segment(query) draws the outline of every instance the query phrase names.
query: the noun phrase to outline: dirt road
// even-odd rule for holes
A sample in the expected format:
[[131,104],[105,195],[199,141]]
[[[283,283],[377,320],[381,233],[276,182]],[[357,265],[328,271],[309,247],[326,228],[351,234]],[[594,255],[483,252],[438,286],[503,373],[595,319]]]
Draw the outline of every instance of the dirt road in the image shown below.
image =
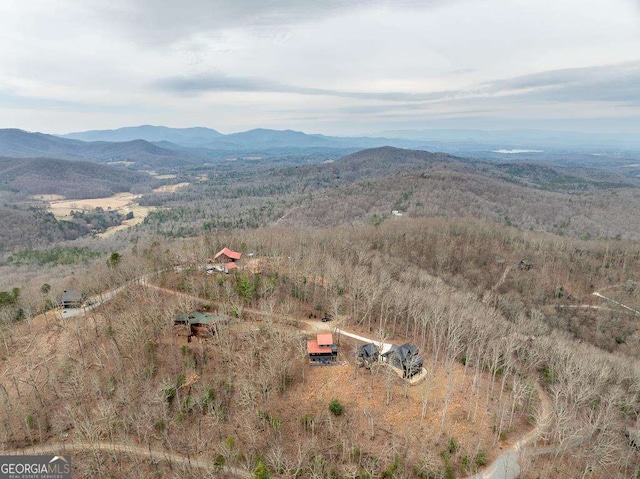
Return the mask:
[[496,291],[506,280],[507,276],[513,267],[509,264],[505,269],[500,279],[499,280],[491,289],[492,292]]
[[[551,416],[551,404],[546,394],[539,385],[535,385],[541,402],[541,409],[538,422],[535,428],[522,438],[507,449],[483,471],[466,479],[516,479],[520,473],[518,459],[521,454],[544,454],[568,448],[565,446],[554,446],[546,448],[533,449],[525,451],[524,448],[543,434]],[[99,450],[107,452],[111,451],[139,455],[149,455],[149,450],[140,447],[125,445],[116,445],[105,443],[77,443],[66,445],[66,450],[83,451]],[[209,461],[198,459],[192,459],[176,454],[152,450],[151,455],[157,459],[173,461],[190,464],[194,467],[207,468],[215,466]],[[198,302],[206,302],[202,298],[155,285],[148,282],[147,278],[143,277],[136,281],[141,285],[173,295]],[[371,339],[337,328],[333,328],[336,333],[367,343],[376,343],[383,352],[391,348],[391,344]],[[64,444],[45,445],[39,448],[26,450],[17,453],[28,453],[38,449],[42,453],[58,453]],[[94,307],[113,297],[129,285],[125,285],[102,296],[100,303],[93,306]],[[302,320],[306,324],[311,325],[314,330],[325,329],[328,323],[320,323],[316,321]],[[232,468],[227,471],[240,477],[248,477],[252,475],[246,471]],[[269,313],[254,309],[245,308],[245,312],[269,317]],[[299,319],[280,315],[273,315],[279,318],[289,320]],[[84,310],[77,310],[79,314],[83,314]],[[573,448],[578,444],[568,446]]]
[[[519,475],[521,471],[518,461],[520,455],[535,453],[536,449],[529,450],[525,451],[524,448],[533,442],[544,433],[549,424],[552,412],[551,404],[547,395],[542,389],[540,385],[536,384],[536,388],[541,402],[541,409],[538,421],[535,428],[507,449],[482,471],[465,479],[516,479]],[[558,447],[551,447],[549,453],[556,451]]]
[[79,308],[69,308],[61,310],[61,317],[64,319],[79,316],[100,306],[104,303],[108,301],[127,288],[129,284],[127,284],[110,291],[96,295],[87,299],[83,307]]
[[14,455],[45,454],[57,454],[62,455],[73,452],[93,452],[97,451],[107,453],[114,453],[139,456],[148,457],[150,461],[165,461],[171,463],[175,463],[192,468],[206,469],[236,476],[243,479],[250,479],[254,475],[246,470],[233,467],[221,467],[216,465],[213,461],[197,456],[192,457],[174,453],[126,444],[115,444],[102,442],[92,443],[87,442],[71,443],[65,443],[63,442],[14,450],[2,451],[2,454]]
[[640,311],[636,310],[625,305],[617,301],[607,297],[603,295],[599,292],[594,292],[593,295],[600,298],[615,304],[623,308],[632,312],[637,315],[640,315]]

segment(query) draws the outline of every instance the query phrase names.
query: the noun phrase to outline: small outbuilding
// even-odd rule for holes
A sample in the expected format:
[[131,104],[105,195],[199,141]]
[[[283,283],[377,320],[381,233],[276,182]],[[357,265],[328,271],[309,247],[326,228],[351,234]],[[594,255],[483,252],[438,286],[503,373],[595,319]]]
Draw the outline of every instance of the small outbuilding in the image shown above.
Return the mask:
[[357,361],[359,366],[369,368],[374,364],[378,362],[380,358],[378,346],[374,343],[370,343],[365,345],[358,347],[357,352]]
[[422,371],[423,359],[419,352],[419,347],[407,343],[401,346],[393,345],[390,350],[381,355],[383,361],[396,368],[402,372],[402,376],[406,379],[410,378]]
[[532,261],[528,259],[524,259],[519,262],[519,268],[522,270],[528,270],[532,269],[534,264],[533,261]]
[[179,313],[174,316],[174,325],[186,325],[189,329],[189,341],[194,336],[204,338],[211,337],[218,333],[218,327],[229,322],[230,318],[222,315],[218,316],[215,316],[197,311],[189,314],[185,313]]
[[79,308],[83,305],[84,298],[83,294],[79,291],[75,290],[64,290],[61,299],[60,303],[61,307],[65,309],[70,309]]

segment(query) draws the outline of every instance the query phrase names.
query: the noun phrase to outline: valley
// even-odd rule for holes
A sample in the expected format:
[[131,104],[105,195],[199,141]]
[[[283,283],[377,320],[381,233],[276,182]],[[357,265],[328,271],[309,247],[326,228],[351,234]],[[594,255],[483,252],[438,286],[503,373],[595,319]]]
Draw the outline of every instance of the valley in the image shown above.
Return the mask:
[[57,198],[48,201],[47,209],[53,213],[58,218],[69,218],[71,211],[75,210],[86,211],[90,211],[94,209],[99,208],[106,210],[115,210],[126,213],[128,212],[128,207],[132,206],[142,195],[138,195],[129,193],[118,193],[110,197],[98,198],[74,199],[70,200]]
[[[141,206],[137,201],[144,195],[127,193],[118,193],[109,197],[99,198],[74,199],[70,200],[64,199],[61,195],[37,196],[37,198],[47,202],[47,208],[57,219],[69,221],[73,218],[71,211],[79,211],[88,212],[98,209],[117,212],[125,217],[121,224],[107,228],[104,232],[98,233],[98,237],[108,237],[118,232],[142,223],[154,208]],[[156,187],[152,191],[156,193],[174,193],[180,188],[189,186],[189,182],[184,182]]]
[[[627,212],[640,202],[640,181],[606,162],[601,168],[472,158],[383,146],[333,158],[316,150],[311,161],[292,158],[219,161],[149,168],[127,160],[97,167],[68,160],[7,160],[10,182],[3,188],[5,217],[17,227],[0,233],[4,245],[0,315],[0,400],[3,404],[0,449],[12,452],[72,450],[80,476],[153,477],[171,472],[194,478],[204,473],[254,477],[261,467],[277,477],[460,478],[580,477],[589,467],[592,477],[626,477],[640,467],[637,451],[626,435],[637,427],[640,335],[636,278],[640,277],[640,223]],[[367,342],[383,345],[383,353],[407,343],[418,348],[425,368],[410,381],[382,361],[368,368],[359,367],[358,349]],[[310,366],[304,343],[319,332],[332,332],[339,351],[335,366]],[[175,322],[177,315],[195,314],[227,319],[204,337]],[[82,293],[84,306],[62,310],[57,307],[64,289]],[[217,263],[214,256],[227,245],[240,252],[237,268]],[[67,172],[51,179],[51,167]],[[340,415],[330,411],[334,400],[340,404]]]
[[640,12],[638,0],[535,2],[505,0],[407,1],[128,1],[0,1],[0,448],[0,479],[282,479],[640,479]]

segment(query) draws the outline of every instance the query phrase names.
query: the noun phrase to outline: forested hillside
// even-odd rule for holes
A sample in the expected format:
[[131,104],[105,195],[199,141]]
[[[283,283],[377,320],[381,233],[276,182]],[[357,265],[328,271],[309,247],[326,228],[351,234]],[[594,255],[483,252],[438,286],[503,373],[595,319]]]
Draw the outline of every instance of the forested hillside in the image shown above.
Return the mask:
[[[152,477],[177,472],[185,476],[199,476],[221,468],[234,475],[247,478],[256,471],[286,477],[395,477],[469,477],[526,436],[526,452],[519,457],[523,477],[630,478],[638,474],[640,459],[626,432],[638,427],[640,364],[631,355],[638,331],[624,339],[632,348],[612,355],[599,347],[610,330],[597,328],[594,345],[566,331],[543,306],[568,304],[554,284],[573,296],[611,287],[640,273],[637,244],[612,241],[605,245],[521,231],[476,220],[404,219],[394,223],[318,229],[274,227],[205,235],[195,240],[141,243],[110,265],[101,262],[76,279],[88,295],[124,286],[120,296],[84,317],[57,320],[52,312],[28,322],[14,322],[2,330],[0,365],[9,372],[0,381],[5,391],[0,442],[8,449],[56,444],[64,436],[84,476],[114,474],[120,477]],[[306,365],[303,340],[314,332],[318,328],[339,328],[386,341],[415,343],[424,354],[428,377],[417,386],[408,386],[382,368],[359,369],[353,361],[355,346],[345,336],[340,339],[341,365],[313,368]],[[188,342],[181,327],[172,325],[174,313],[202,307],[231,318],[209,339]],[[255,254],[237,274],[210,276],[197,267],[227,244]],[[46,298],[19,297],[27,319]],[[47,377],[34,375],[32,366],[46,359]],[[35,332],[36,347],[24,353],[24,339]],[[324,313],[333,317],[333,325],[317,321]],[[152,464],[135,447],[160,459]],[[90,448],[99,442],[107,453]],[[621,309],[606,314],[623,318]],[[575,254],[584,259],[574,268]],[[145,274],[146,281],[128,282]]]
[[[632,437],[639,428],[640,272],[639,221],[626,213],[640,201],[636,180],[607,171],[570,169],[530,163],[497,163],[418,151],[384,148],[359,152],[329,163],[284,166],[238,161],[187,168],[190,185],[146,194],[139,202],[158,209],[111,242],[49,248],[104,227],[105,215],[118,223],[122,215],[113,211],[74,213],[72,222],[59,221],[42,209],[4,205],[1,219],[16,225],[0,247],[8,250],[3,267],[17,271],[3,293],[0,365],[12,374],[0,380],[5,406],[0,441],[6,450],[56,447],[63,434],[78,452],[83,476],[114,474],[123,477],[149,477],[165,474],[174,466],[189,477],[224,467],[243,478],[257,471],[286,477],[385,478],[466,478],[520,444],[528,451],[517,459],[525,477],[636,478],[640,462]],[[383,368],[359,369],[354,358],[359,343],[341,336],[341,363],[329,369],[308,368],[303,340],[326,328],[378,341],[416,345],[425,357],[425,379],[411,387]],[[190,340],[174,322],[175,313],[207,311],[225,319],[206,340]],[[223,246],[235,247],[244,254],[236,273],[227,275],[207,266]],[[68,317],[55,308],[60,291],[73,287],[83,291],[87,309]],[[142,463],[140,453],[170,454],[173,462]],[[105,462],[101,454],[86,453],[96,445],[118,451]],[[50,377],[32,376],[32,366],[46,360]],[[49,264],[74,267],[66,278],[57,278]],[[26,160],[33,169],[47,174],[47,160]],[[30,352],[21,347],[34,333],[40,343]],[[20,282],[34,267],[45,270],[25,284]],[[119,176],[95,179],[117,184]],[[21,179],[20,168],[5,170]],[[106,243],[115,247],[105,261]],[[190,464],[192,453],[202,462]]]
[[378,223],[392,217],[392,210],[413,217],[450,216],[471,216],[514,225],[523,228],[589,238],[640,238],[640,220],[626,213],[640,201],[639,181],[600,170],[569,169],[536,164],[506,164],[459,158],[444,154],[388,148],[362,151],[332,162],[312,165],[275,167],[239,165],[216,170],[209,180],[187,188],[174,195],[148,195],[143,204],[164,208],[147,218],[155,231],[170,235],[198,234],[203,228],[228,227],[256,227],[271,224],[321,226],[344,224]]
[[61,195],[68,199],[92,198],[107,197],[119,192],[141,190],[154,184],[154,180],[147,174],[116,167],[97,164],[85,161],[74,161],[49,158],[6,158],[0,157],[0,189],[28,195]]
[[18,247],[43,247],[67,240],[72,240],[89,233],[90,229],[85,225],[75,222],[59,221],[50,213],[41,208],[31,207],[20,207],[7,204],[0,206],[0,224],[11,226],[3,227],[0,233],[0,252],[10,251]]

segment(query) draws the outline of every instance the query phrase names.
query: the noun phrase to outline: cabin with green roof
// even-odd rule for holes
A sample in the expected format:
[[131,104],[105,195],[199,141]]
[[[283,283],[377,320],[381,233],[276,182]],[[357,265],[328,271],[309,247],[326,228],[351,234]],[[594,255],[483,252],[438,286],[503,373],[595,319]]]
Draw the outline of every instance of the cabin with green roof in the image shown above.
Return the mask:
[[196,311],[191,313],[186,313],[182,312],[175,315],[173,319],[175,325],[184,325],[188,327],[189,331],[188,342],[194,336],[201,338],[209,338],[218,333],[218,326],[230,322],[230,317],[223,315],[213,315],[202,312]]

